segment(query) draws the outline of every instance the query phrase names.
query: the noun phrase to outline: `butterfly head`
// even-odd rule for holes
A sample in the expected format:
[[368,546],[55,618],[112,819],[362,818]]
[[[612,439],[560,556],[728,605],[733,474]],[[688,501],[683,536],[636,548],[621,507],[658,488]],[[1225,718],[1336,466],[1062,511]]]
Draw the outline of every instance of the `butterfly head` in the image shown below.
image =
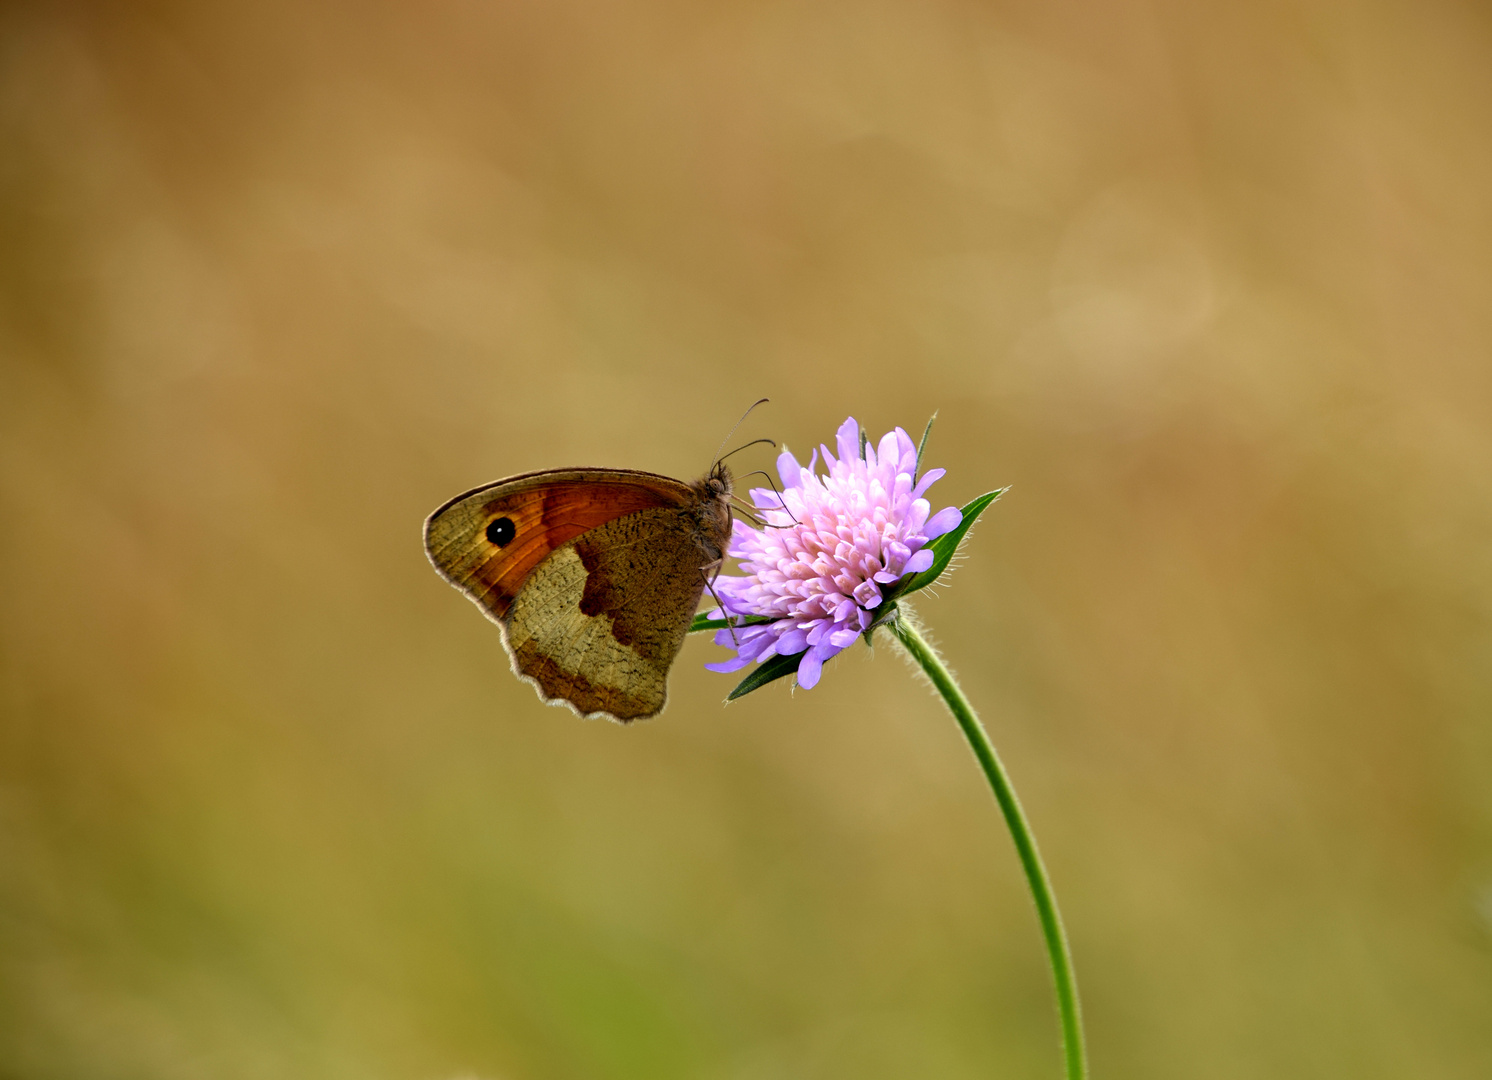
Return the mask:
[[703,481],[703,486],[706,494],[711,498],[722,501],[729,498],[733,491],[733,478],[728,466],[721,460],[715,463]]
[[731,515],[730,500],[733,489],[733,479],[730,471],[723,461],[717,461],[706,475],[690,484],[697,500],[693,511],[700,543],[712,561],[722,557],[731,532]]

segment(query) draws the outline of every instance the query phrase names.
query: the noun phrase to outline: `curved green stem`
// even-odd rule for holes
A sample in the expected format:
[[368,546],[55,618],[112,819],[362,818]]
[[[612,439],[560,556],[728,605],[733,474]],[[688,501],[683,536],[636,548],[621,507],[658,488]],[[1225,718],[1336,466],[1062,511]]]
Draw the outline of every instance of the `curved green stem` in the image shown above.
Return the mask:
[[927,675],[958,722],[987,777],[1013,839],[1037,909],[1050,960],[1062,1030],[1062,1041],[1068,1080],[1084,1080],[1088,1074],[1076,982],[1069,947],[1047,873],[1017,797],[984,727],[946,666],[903,609],[887,626]]

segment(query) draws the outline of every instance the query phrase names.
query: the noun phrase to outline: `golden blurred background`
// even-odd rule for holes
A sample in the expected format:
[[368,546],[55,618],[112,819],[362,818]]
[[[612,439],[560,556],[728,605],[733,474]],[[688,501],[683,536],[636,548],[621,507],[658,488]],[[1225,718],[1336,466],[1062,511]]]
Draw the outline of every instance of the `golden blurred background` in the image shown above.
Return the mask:
[[[975,532],[951,584],[918,606],[1001,746],[1043,846],[1072,935],[1097,1077],[1111,1078],[1486,1078],[1492,1058],[1492,11],[1458,0],[1221,4],[949,0],[805,4],[444,0],[432,4],[160,1],[127,5],[7,4],[0,16],[0,1076],[22,1078],[553,1080],[1056,1077],[1056,1026],[1041,941],[1009,838],[954,723],[887,646],[845,653],[811,692],[774,687],[722,709],[732,678],[702,670],[726,653],[698,637],[684,647],[664,717],[626,729],[547,708],[509,674],[496,630],[430,570],[420,546],[423,516],[454,493],[512,472],[582,463],[698,475],[742,408],[768,395],[736,440],[769,435],[804,453],[852,414],[874,434],[939,415],[926,462],[947,467],[934,508],[1013,484]],[[761,447],[736,458],[740,472],[772,462]]]

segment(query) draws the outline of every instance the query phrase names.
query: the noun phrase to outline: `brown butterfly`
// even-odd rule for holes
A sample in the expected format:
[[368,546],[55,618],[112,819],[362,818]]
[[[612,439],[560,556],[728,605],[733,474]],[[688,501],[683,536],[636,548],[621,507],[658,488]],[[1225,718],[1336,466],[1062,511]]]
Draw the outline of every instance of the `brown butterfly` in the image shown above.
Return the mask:
[[710,574],[721,564],[730,534],[731,473],[721,460],[703,478],[691,483],[652,473],[619,469],[561,469],[513,476],[459,495],[432,513],[424,527],[425,550],[437,571],[498,623],[516,675],[532,683],[545,702],[566,704],[583,716],[602,715],[624,722],[656,715],[665,707],[667,674],[683,642]]

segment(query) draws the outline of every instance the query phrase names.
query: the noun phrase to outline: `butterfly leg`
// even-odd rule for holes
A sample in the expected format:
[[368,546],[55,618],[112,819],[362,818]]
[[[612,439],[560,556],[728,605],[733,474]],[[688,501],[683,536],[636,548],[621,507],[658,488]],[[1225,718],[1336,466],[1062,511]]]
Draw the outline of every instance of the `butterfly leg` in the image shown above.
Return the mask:
[[[779,501],[779,506],[775,508],[767,507],[766,509],[776,510],[786,513],[791,520],[793,525],[801,524],[793,513],[786,505],[785,499],[770,475],[764,471],[758,470],[752,473],[743,474],[739,479],[743,479],[747,476],[760,474],[764,477]],[[761,528],[785,528],[789,526],[762,524]],[[745,513],[744,515],[756,522],[756,515],[751,513]],[[751,509],[760,509],[756,506]],[[740,502],[737,498],[735,501]]]
[[754,509],[732,494],[732,501],[731,510],[745,519],[755,527],[760,528],[772,527],[767,525],[753,512]]
[[[704,581],[705,587],[710,593],[716,604],[724,614],[727,622],[727,629],[730,633],[734,645],[739,649],[739,642],[735,636],[732,621],[734,617],[720,599],[713,586],[713,578],[718,575],[723,566],[723,560],[719,560],[705,567],[701,567],[699,571]],[[713,570],[715,575],[706,574],[707,570]]]

